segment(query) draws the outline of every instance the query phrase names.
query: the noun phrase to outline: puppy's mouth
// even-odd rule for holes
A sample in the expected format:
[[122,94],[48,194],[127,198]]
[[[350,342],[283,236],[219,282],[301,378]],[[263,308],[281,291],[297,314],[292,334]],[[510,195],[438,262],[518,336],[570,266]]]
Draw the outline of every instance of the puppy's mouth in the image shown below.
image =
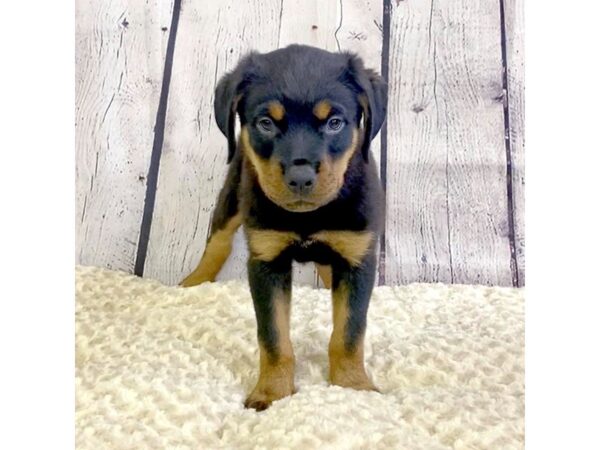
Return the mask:
[[306,212],[313,211],[317,209],[322,205],[304,200],[296,200],[282,205],[286,210],[294,212]]

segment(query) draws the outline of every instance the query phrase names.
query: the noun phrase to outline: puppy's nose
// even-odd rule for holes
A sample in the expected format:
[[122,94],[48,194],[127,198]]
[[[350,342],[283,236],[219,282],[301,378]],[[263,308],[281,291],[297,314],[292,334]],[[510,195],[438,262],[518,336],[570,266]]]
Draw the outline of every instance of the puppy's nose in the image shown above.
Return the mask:
[[292,192],[299,195],[307,195],[313,190],[316,177],[316,173],[313,167],[309,163],[301,164],[297,164],[294,161],[294,164],[286,170],[285,177],[285,181]]

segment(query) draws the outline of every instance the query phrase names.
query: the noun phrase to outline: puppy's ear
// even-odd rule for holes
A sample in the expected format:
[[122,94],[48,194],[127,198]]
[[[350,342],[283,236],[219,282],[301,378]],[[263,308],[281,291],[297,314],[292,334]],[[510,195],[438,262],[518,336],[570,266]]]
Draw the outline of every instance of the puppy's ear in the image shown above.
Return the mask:
[[245,90],[255,77],[253,61],[255,54],[251,53],[242,59],[234,71],[230,72],[223,76],[217,85],[215,92],[214,103],[215,119],[220,130],[226,137],[228,141],[228,154],[227,163],[230,163],[233,158],[236,149],[235,122],[239,104],[243,97]]
[[362,108],[363,121],[365,129],[365,133],[361,151],[364,159],[368,162],[370,144],[381,128],[386,117],[387,105],[387,95],[388,91],[387,84],[382,77],[372,70],[364,68],[364,64],[360,58],[353,54],[349,54],[348,70],[345,75],[346,81],[350,83],[357,93],[359,102]]

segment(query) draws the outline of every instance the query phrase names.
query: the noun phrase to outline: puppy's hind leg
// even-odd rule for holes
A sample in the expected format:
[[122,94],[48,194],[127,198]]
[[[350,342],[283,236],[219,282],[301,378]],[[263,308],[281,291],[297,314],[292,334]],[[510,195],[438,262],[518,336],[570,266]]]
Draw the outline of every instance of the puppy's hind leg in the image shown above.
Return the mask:
[[331,289],[332,285],[332,270],[331,265],[326,265],[316,264],[317,271],[320,278],[322,282],[324,287],[327,289]]
[[241,164],[241,157],[235,157],[229,167],[225,183],[220,192],[211,222],[211,230],[201,259],[195,270],[179,284],[184,287],[188,287],[200,284],[207,281],[214,281],[231,252],[233,238],[242,221],[238,203],[238,188],[240,180]]

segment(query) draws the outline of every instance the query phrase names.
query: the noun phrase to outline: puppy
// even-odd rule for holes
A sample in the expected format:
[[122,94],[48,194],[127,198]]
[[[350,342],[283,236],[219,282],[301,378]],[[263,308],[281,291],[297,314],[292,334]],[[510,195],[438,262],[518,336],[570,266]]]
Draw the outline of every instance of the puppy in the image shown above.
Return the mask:
[[[249,250],[247,272],[256,315],[260,362],[259,380],[245,402],[245,407],[263,410],[276,400],[295,393],[294,376],[295,359],[289,331],[292,261],[314,261],[326,286],[332,289],[333,311],[333,330],[329,345],[329,377],[332,384],[360,390],[377,390],[365,372],[363,351],[367,312],[376,272],[376,248],[383,221],[383,193],[369,145],[382,126],[387,109],[387,85],[375,72],[365,68],[358,56],[348,53],[333,53],[307,46],[293,45],[266,54],[252,53],[243,58],[234,71],[225,75],[217,85],[214,104],[216,122],[228,141],[228,173],[212,218],[211,233],[199,265],[181,284],[187,286],[213,281],[230,253],[234,233],[243,223]],[[236,115],[240,118],[241,130],[238,141],[235,134]]]

